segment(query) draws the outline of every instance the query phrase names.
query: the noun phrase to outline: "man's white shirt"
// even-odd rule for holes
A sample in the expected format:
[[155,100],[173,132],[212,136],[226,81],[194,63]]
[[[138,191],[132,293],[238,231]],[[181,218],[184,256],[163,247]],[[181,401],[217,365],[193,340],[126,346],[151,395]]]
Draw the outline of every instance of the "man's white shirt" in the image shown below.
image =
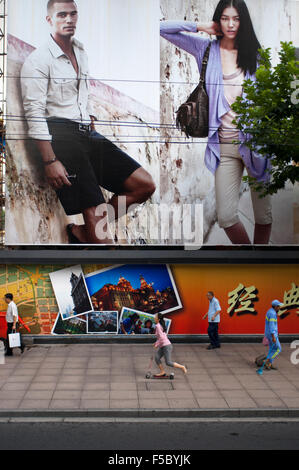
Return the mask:
[[52,141],[46,119],[52,117],[64,118],[89,124],[91,115],[96,116],[91,103],[88,63],[88,58],[83,46],[78,40],[72,39],[73,47],[79,68],[78,77],[70,60],[50,35],[48,42],[31,53],[25,61],[21,71],[21,85],[24,110],[28,125],[28,133],[30,138],[41,140]]
[[14,318],[13,317],[15,316],[17,320],[15,321],[18,321],[18,310],[16,305],[14,301],[11,301],[8,305],[6,315],[6,319],[7,323],[12,323],[14,322]]

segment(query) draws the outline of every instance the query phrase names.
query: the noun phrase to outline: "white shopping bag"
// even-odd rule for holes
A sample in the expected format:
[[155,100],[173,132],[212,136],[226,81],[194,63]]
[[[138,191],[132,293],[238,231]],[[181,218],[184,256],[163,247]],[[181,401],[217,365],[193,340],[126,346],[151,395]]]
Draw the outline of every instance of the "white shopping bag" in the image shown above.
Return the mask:
[[8,335],[9,341],[9,347],[12,348],[20,347],[21,345],[20,337],[20,333],[13,333]]

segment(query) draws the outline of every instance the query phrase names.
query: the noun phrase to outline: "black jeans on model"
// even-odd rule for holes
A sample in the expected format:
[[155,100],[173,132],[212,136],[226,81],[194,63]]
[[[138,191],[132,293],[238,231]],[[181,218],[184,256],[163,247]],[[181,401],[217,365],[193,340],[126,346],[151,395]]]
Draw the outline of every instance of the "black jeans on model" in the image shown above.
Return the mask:
[[210,340],[211,345],[215,348],[220,346],[220,342],[218,334],[218,322],[209,322],[208,333]]
[[[13,349],[9,347],[9,340],[8,335],[12,333],[13,331],[13,323],[7,323],[7,330],[6,347],[6,355],[10,356],[13,355]],[[21,342],[21,346],[20,348],[23,353],[25,346],[22,340],[22,336],[20,334]],[[16,333],[18,330],[18,323],[16,326]]]

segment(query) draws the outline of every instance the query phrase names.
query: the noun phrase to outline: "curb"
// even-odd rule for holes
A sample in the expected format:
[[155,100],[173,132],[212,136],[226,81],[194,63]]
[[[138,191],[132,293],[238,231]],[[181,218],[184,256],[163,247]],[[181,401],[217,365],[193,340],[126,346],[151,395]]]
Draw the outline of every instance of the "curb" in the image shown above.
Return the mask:
[[238,418],[299,418],[299,408],[293,409],[275,409],[268,408],[264,409],[177,409],[173,410],[165,409],[99,409],[77,410],[18,410],[0,410],[0,418],[78,418],[189,418],[229,418],[233,419]]
[[[96,334],[86,335],[61,335],[57,336],[45,335],[27,335],[27,334],[22,337],[26,345],[50,345],[73,344],[151,344],[153,341],[153,335],[135,335],[129,337],[125,335],[111,335],[104,334],[100,335]],[[264,335],[253,334],[251,335],[220,335],[221,344],[261,344]],[[207,334],[191,335],[171,335],[170,333],[169,337],[172,343],[181,344],[209,344],[209,338]],[[299,334],[281,334],[279,337],[281,343],[290,343],[295,340],[299,340]]]

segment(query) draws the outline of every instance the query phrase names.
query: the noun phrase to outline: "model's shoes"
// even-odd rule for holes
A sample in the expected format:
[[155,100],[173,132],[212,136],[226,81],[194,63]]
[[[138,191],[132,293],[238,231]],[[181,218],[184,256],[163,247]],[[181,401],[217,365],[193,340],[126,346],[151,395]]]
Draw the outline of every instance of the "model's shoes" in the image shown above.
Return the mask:
[[21,349],[21,354],[23,354],[26,348],[25,344],[24,346],[23,344],[20,349]]
[[212,345],[210,345],[205,349],[209,350],[216,349],[216,347]]
[[216,345],[216,348],[221,348],[221,347],[220,343],[217,347]]
[[82,242],[73,234],[72,229],[73,228],[75,224],[71,223],[73,224],[68,224],[66,228],[69,241],[69,244],[82,244]]
[[14,355],[11,353],[5,353],[6,358],[7,357],[10,357]]

